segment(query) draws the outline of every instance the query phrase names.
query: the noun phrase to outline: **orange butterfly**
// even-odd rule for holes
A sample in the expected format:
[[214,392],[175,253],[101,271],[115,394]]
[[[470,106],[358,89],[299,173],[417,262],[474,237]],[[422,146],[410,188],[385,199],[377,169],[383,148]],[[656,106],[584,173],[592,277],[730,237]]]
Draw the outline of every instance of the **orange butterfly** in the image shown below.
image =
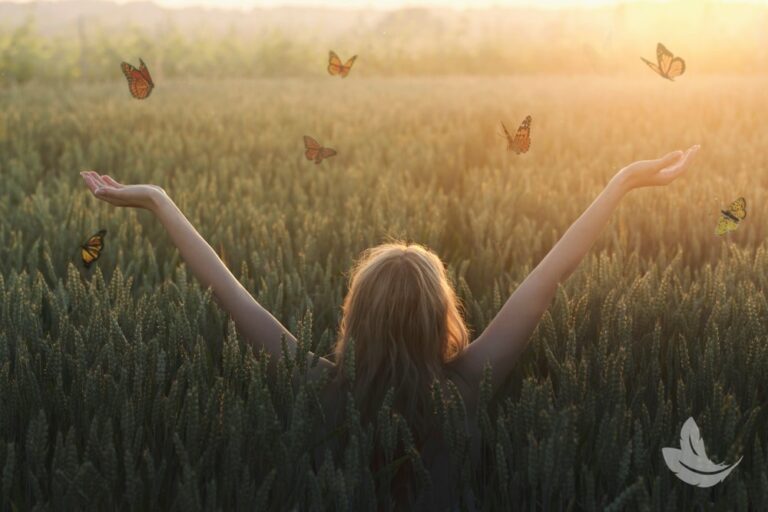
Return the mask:
[[313,138],[305,135],[303,138],[305,146],[305,155],[308,160],[314,160],[316,164],[320,164],[322,160],[336,155],[337,153],[334,149],[323,147]]
[[139,58],[140,66],[138,69],[132,65],[126,62],[121,62],[121,69],[128,82],[129,89],[133,97],[137,99],[144,99],[148,97],[154,88],[154,84],[150,74],[143,60]]
[[331,51],[329,53],[329,58],[328,71],[332,76],[339,75],[344,78],[348,75],[358,55],[355,55],[343,64],[341,60],[335,52]]
[[657,43],[657,65],[641,57],[641,60],[646,63],[649,67],[661,76],[671,81],[676,77],[682,75],[685,71],[686,67],[685,62],[682,58],[674,56],[662,43]]
[[108,231],[102,229],[92,236],[80,247],[81,251],[81,258],[85,267],[89,268],[91,264],[98,260],[104,247],[104,237]]
[[501,123],[508,143],[507,150],[513,151],[517,154],[525,153],[529,150],[531,142],[530,137],[530,130],[532,118],[529,114],[523,121],[519,127],[514,137],[509,132],[503,122]]

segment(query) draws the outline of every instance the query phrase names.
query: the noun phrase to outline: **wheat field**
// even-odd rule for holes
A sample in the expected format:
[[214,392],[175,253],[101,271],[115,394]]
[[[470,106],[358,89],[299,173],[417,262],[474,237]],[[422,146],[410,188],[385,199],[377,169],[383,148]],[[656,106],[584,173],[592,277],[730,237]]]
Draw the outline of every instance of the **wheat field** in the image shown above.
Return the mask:
[[[703,147],[690,173],[668,188],[632,191],[576,274],[562,287],[503,391],[485,399],[479,419],[484,447],[481,465],[471,465],[457,397],[442,397],[439,406],[462,484],[472,489],[479,509],[748,510],[768,501],[768,431],[765,427],[768,357],[765,201],[768,176],[766,78],[694,77],[671,84],[665,80],[554,76],[515,78],[323,79],[161,83],[146,102],[133,101],[118,82],[60,88],[32,84],[0,91],[0,491],[1,509],[369,510],[393,505],[385,489],[399,464],[412,464],[422,486],[429,485],[417,458],[398,459],[377,473],[369,466],[374,431],[394,445],[411,443],[406,426],[389,420],[366,426],[350,411],[346,426],[353,442],[317,467],[311,459],[314,388],[288,384],[303,365],[285,361],[276,380],[268,378],[264,358],[246,348],[205,290],[195,284],[160,225],[148,213],[110,208],[90,197],[77,172],[90,167],[129,183],[152,182],[164,188],[259,301],[301,339],[303,348],[328,353],[336,331],[349,267],[363,249],[391,238],[424,243],[448,264],[473,333],[479,334],[507,297],[622,165],[699,143]],[[660,448],[679,445],[680,424],[695,415],[713,461],[743,461],[725,482],[708,490],[684,485],[664,466]],[[531,151],[521,157],[506,153],[499,122],[516,126],[529,113],[533,118]],[[748,216],[736,233],[719,239],[713,232],[720,210],[739,195],[747,198]],[[79,244],[102,227],[108,231],[104,256],[88,271],[79,263]],[[337,150],[339,155],[316,166],[303,158],[304,133]]]

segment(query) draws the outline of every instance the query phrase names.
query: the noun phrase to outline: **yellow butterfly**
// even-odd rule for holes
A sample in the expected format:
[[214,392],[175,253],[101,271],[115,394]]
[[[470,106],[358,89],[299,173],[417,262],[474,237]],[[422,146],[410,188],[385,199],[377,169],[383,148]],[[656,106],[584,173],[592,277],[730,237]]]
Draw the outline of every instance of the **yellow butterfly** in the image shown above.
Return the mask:
[[721,215],[716,226],[715,231],[715,235],[722,235],[737,229],[741,220],[743,220],[746,216],[746,201],[742,196],[729,205],[728,210],[721,210]]
[[338,75],[344,78],[348,75],[358,55],[355,55],[342,64],[342,62],[338,55],[334,52],[330,50],[329,55],[329,63],[327,69],[330,75],[334,76]]
[[81,247],[81,257],[84,265],[87,269],[93,263],[99,259],[104,246],[104,237],[108,231],[105,230],[101,230],[89,238]]

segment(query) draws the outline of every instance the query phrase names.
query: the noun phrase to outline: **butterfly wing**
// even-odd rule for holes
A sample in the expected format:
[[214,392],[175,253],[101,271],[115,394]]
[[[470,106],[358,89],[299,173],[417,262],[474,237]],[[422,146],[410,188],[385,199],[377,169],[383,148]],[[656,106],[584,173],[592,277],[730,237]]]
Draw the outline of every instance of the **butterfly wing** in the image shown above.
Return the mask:
[[670,64],[674,57],[674,55],[661,43],[657,43],[657,60],[658,66],[665,75],[668,70]]
[[740,220],[743,220],[746,216],[746,201],[744,197],[740,197],[729,205],[728,212]]
[[346,62],[341,68],[339,72],[340,76],[343,78],[347,77],[358,55],[354,55],[353,57],[346,61]]
[[125,62],[121,62],[121,69],[124,75],[129,83],[136,78],[137,75],[140,76],[140,71],[129,63]]
[[727,217],[723,215],[718,219],[717,225],[715,229],[715,234],[719,236],[734,230],[738,229],[738,223]]
[[[126,62],[121,62],[121,69],[128,82],[129,90],[134,98],[139,99],[144,99],[148,97],[152,90],[153,84],[145,78],[141,70]],[[147,75],[149,77],[147,69]]]
[[305,148],[310,149],[320,149],[321,145],[316,140],[309,136],[305,135],[303,138],[305,146]]
[[653,71],[662,76],[664,76],[664,75],[658,66],[652,62],[646,59],[641,57],[641,60],[647,64]]
[[94,235],[90,237],[86,243],[81,246],[81,258],[85,267],[88,268],[93,263],[99,259],[104,246],[104,237],[106,234],[106,230],[101,230]]
[[81,250],[81,258],[83,262],[85,268],[89,268],[93,262],[94,262],[99,258],[99,254],[92,251],[83,247]]
[[685,62],[682,58],[676,57],[671,61],[667,76],[668,78],[672,79],[681,75],[685,72],[686,67]]
[[329,57],[328,72],[333,76],[338,75],[341,73],[343,66],[341,60],[335,52],[329,51]]
[[336,150],[335,150],[331,148],[324,148],[324,147],[320,149],[316,159],[315,158],[315,163],[318,164],[324,159],[327,158],[334,156],[337,154]]
[[526,153],[530,147],[530,129],[532,121],[532,118],[529,114],[523,121],[519,127],[514,137],[510,142],[509,149],[515,151],[516,154]]
[[671,80],[674,78],[683,74],[685,70],[685,63],[683,59],[674,56],[662,43],[657,43],[657,59],[659,71],[662,76]]
[[144,79],[145,79],[152,89],[154,86],[154,84],[148,69],[146,65],[142,59],[139,59],[140,65],[139,71]]
[[316,140],[309,136],[305,136],[303,137],[305,148],[305,155],[308,160],[313,160],[317,158],[323,148]]

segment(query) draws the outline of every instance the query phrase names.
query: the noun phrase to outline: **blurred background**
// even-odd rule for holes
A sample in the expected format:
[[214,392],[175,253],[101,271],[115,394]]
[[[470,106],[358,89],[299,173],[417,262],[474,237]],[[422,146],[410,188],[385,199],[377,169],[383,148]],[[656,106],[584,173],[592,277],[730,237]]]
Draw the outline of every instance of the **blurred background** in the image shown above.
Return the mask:
[[649,71],[638,63],[640,55],[653,60],[658,40],[688,62],[688,74],[760,74],[768,72],[768,3],[711,0],[633,1],[602,0],[537,2],[530,0],[469,1],[465,0],[410,2],[402,0],[324,1],[284,2],[279,0],[227,1],[166,0],[158,2],[75,1],[21,2],[0,1],[0,82],[7,85],[35,81],[100,81],[120,78],[119,60],[137,61],[141,55],[157,78],[208,78],[301,77],[324,74],[328,49],[334,49],[343,59],[358,53],[355,75],[366,76],[464,75],[512,76],[534,74],[560,74],[635,75]]

